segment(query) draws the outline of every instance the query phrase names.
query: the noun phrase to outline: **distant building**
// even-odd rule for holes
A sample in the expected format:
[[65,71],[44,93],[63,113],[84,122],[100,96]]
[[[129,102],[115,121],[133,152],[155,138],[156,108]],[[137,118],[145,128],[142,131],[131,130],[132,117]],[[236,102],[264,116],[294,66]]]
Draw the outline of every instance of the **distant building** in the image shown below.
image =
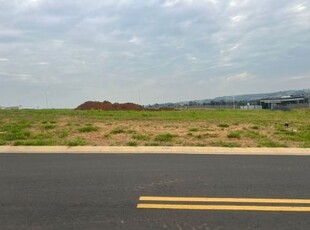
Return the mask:
[[293,108],[293,105],[304,104],[308,101],[307,100],[305,97],[301,96],[282,96],[284,97],[276,98],[270,98],[262,99],[261,98],[260,103],[263,109],[288,109],[292,106]]
[[5,110],[17,110],[21,107],[18,106],[6,107],[1,107],[0,105],[0,109]]

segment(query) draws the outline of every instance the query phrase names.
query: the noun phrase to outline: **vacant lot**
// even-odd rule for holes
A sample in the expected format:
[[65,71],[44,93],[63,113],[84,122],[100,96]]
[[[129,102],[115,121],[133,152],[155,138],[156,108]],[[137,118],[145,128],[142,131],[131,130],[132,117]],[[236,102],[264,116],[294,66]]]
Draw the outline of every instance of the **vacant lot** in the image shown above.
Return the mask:
[[75,146],[80,145],[137,146],[205,146],[244,147],[310,147],[310,110],[276,111],[210,110],[159,111],[88,111],[66,110],[0,110],[0,145],[62,145]]

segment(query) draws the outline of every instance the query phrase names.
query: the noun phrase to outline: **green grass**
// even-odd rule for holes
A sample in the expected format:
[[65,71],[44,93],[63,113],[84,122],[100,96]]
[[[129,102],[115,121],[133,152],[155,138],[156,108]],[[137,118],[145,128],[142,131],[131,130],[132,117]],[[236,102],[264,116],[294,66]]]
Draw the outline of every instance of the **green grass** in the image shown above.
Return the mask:
[[83,146],[87,144],[86,140],[85,139],[81,137],[79,137],[75,138],[75,139],[68,142],[67,145],[71,147],[76,146]]
[[0,128],[0,140],[6,141],[23,140],[27,139],[31,136],[31,132],[26,129],[30,128],[30,124],[27,122],[23,121],[19,121],[17,122],[16,122],[8,124],[2,124]]
[[[310,146],[310,109],[301,109],[289,111],[249,110],[190,110],[168,111],[95,111],[61,110],[26,110],[0,110],[0,145],[27,144],[32,143],[38,145],[45,142],[49,145],[67,145],[70,141],[74,145],[80,145],[99,143],[88,139],[90,135],[86,135],[85,131],[80,131],[80,135],[83,140],[70,140],[71,136],[76,134],[77,130],[89,129],[90,124],[100,124],[100,127],[111,125],[112,131],[106,134],[110,138],[104,138],[102,133],[102,139],[106,141],[107,145],[114,143],[118,143],[125,146],[131,139],[139,144],[153,144],[160,145],[164,144],[175,145],[183,145],[183,143],[194,146],[198,139],[209,138],[201,131],[214,131],[220,135],[212,137],[213,145],[224,145],[228,144],[219,138],[225,134],[235,132],[236,125],[240,126],[240,135],[242,138],[231,137],[234,143],[244,146],[249,144],[251,146],[279,146],[306,147]],[[125,129],[130,122],[130,126],[137,124],[143,128],[143,132],[151,133],[146,129],[149,128],[154,131],[153,123],[160,127],[148,138],[142,136],[137,131]],[[120,134],[122,133],[131,134],[126,136],[124,141],[119,140],[117,136],[113,137],[113,134]],[[289,128],[284,128],[285,121],[290,124]],[[246,145],[242,142],[244,138],[248,138]],[[160,130],[164,130],[164,134],[160,134]],[[171,135],[177,132],[178,136]],[[92,127],[90,132],[95,132]],[[180,134],[175,129],[181,130]],[[208,130],[203,129],[208,126]],[[184,133],[184,128],[188,131]],[[197,132],[198,135],[192,135]],[[165,133],[170,135],[165,136]],[[119,127],[115,126],[116,123]]]
[[147,141],[151,139],[149,135],[135,134],[133,136],[132,134],[132,139],[142,141]]
[[94,126],[90,126],[88,125],[79,129],[79,132],[85,133],[86,132],[95,132],[99,130],[99,128]]
[[277,142],[273,141],[261,141],[260,143],[259,141],[258,147],[269,147],[273,148],[280,147],[287,147],[287,145]]
[[149,142],[144,144],[146,145],[144,146],[159,146],[159,143],[155,142]]
[[122,128],[117,128],[113,129],[110,133],[111,134],[117,134],[126,133],[126,130]]
[[58,136],[60,138],[65,138],[69,136],[69,132],[64,130],[60,130],[62,131],[59,131]]
[[138,146],[138,143],[133,141],[131,141],[127,143],[127,146]]
[[175,135],[168,133],[164,133],[166,134],[161,134],[156,136],[154,140],[158,142],[167,142],[172,141],[172,140],[175,136]]
[[241,137],[241,136],[240,132],[232,132],[228,134],[227,137],[229,138],[233,138],[240,139]]
[[250,131],[244,131],[243,133],[242,131],[242,136],[246,138],[254,139],[258,140],[259,139],[263,139],[267,138],[267,136],[259,133],[260,132]]
[[20,140],[22,141],[18,141],[14,142],[14,145],[17,146],[48,146],[55,145],[55,141],[51,140]]
[[237,143],[226,142],[222,141],[214,141],[216,142],[211,142],[210,145],[216,147],[240,147],[241,145]]
[[56,125],[54,124],[45,124],[43,127],[44,131],[45,130],[55,129],[56,127]]
[[231,125],[227,124],[218,124],[218,127],[223,128],[227,128]]

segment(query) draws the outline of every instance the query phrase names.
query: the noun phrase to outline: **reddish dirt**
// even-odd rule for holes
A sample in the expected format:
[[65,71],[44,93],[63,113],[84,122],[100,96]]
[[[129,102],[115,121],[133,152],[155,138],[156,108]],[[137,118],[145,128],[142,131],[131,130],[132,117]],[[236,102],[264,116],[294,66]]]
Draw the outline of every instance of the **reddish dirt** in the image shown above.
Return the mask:
[[98,102],[100,101],[88,101],[80,105],[75,109],[78,110],[134,110],[138,111],[143,110],[143,106],[137,104],[131,103],[122,103],[124,104],[118,103],[112,103],[108,101]]

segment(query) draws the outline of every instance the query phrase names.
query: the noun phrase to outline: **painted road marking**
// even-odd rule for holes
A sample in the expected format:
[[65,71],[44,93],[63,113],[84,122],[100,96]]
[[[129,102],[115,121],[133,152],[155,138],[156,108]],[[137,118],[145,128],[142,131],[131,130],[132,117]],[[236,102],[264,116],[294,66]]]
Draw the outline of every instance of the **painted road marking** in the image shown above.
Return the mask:
[[[310,206],[296,206],[296,204],[310,205],[310,199],[278,199],[256,198],[225,198],[203,197],[169,197],[147,196],[141,196],[139,200],[141,203],[137,204],[137,208],[142,209],[166,209],[199,210],[216,210],[239,211],[266,211],[289,212],[310,212]],[[200,202],[208,203],[209,202],[224,203],[226,204],[196,204]],[[152,202],[176,202],[172,204],[166,203],[142,203],[145,202]],[[238,205],[233,203],[251,203],[251,205]],[[286,204],[286,206],[277,206],[271,204]],[[195,204],[186,204],[186,202],[192,202],[197,203]],[[270,205],[254,205],[257,204],[262,204],[268,204]],[[291,204],[288,207],[287,204]]]
[[310,207],[282,206],[249,206],[227,205],[188,205],[166,204],[138,204],[137,208],[150,209],[172,209],[193,210],[220,210],[241,211],[274,211],[293,212],[310,212]]
[[149,196],[141,196],[139,200],[142,201],[163,201],[184,202],[216,202],[243,203],[274,203],[285,204],[289,203],[300,204],[310,204],[310,199],[278,199],[258,198],[218,198],[198,197],[169,197]]

